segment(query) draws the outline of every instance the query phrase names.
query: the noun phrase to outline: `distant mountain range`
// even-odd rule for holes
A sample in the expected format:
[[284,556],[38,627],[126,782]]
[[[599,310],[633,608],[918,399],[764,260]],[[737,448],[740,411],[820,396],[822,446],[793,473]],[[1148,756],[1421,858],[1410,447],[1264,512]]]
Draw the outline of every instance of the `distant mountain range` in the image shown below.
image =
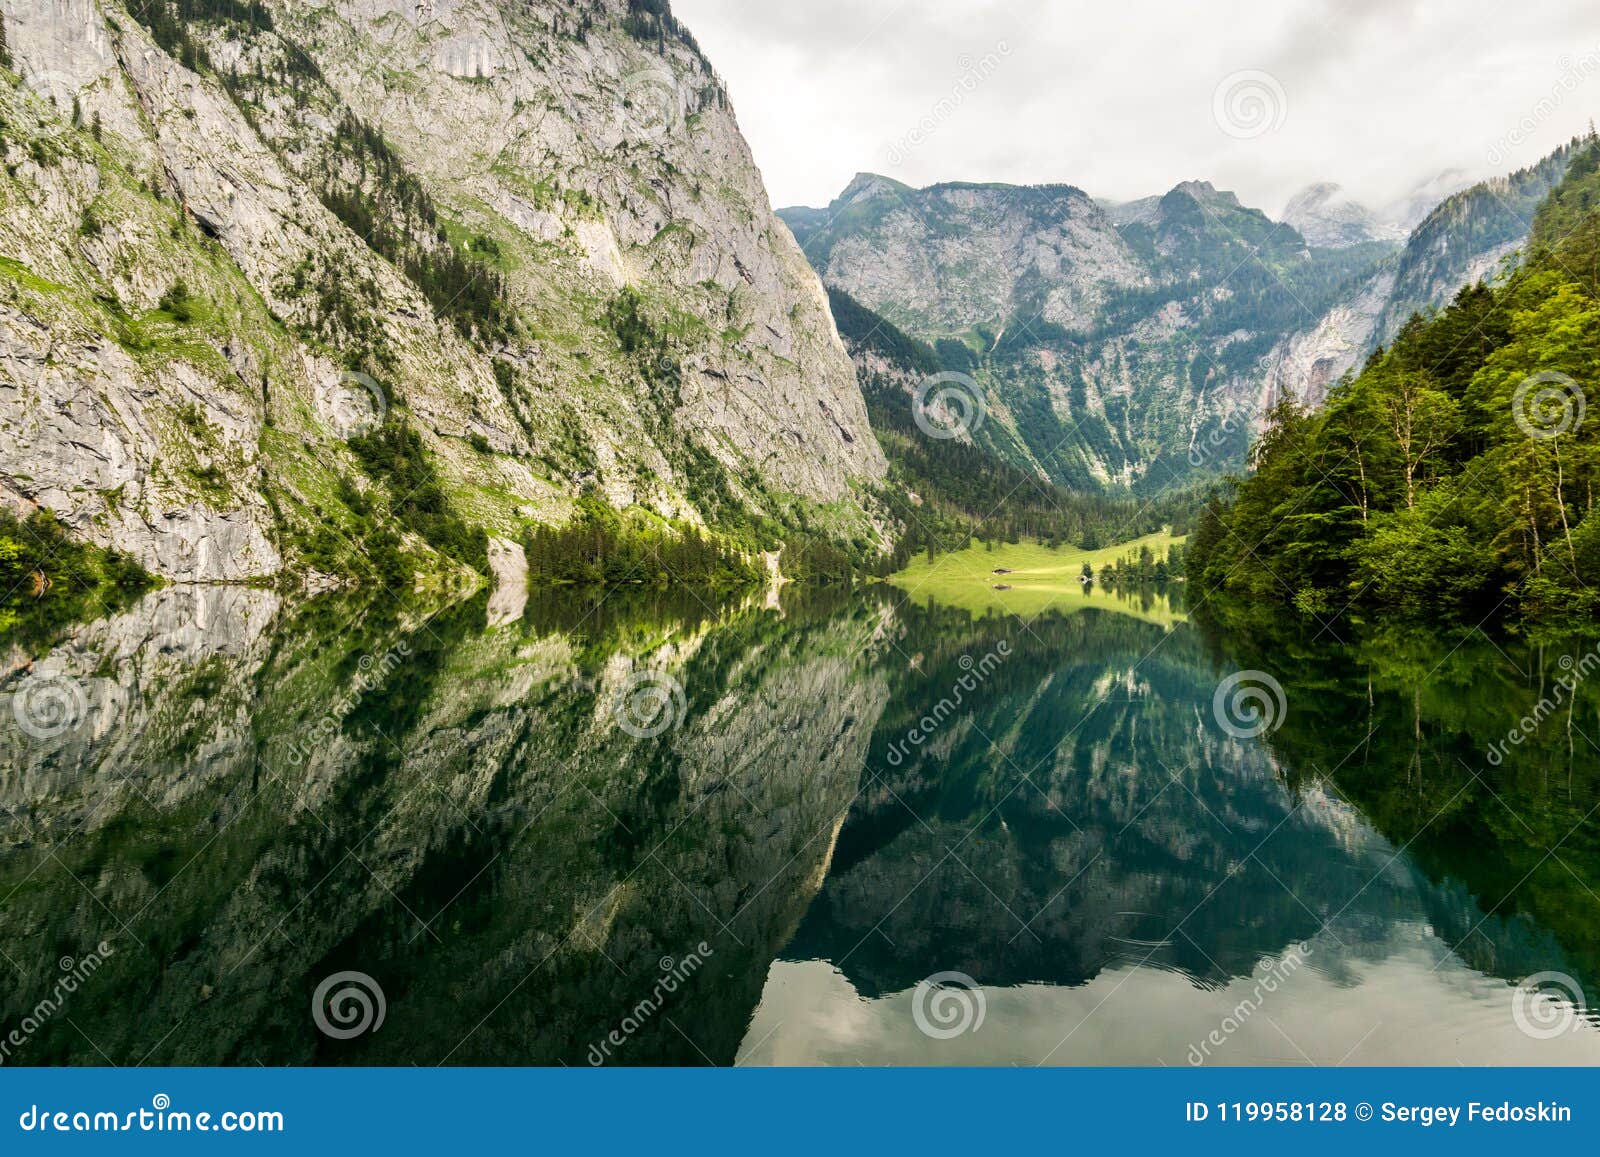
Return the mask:
[[[970,374],[984,392],[987,422],[971,436],[1011,463],[1064,486],[1154,492],[1239,467],[1263,412],[1285,394],[1315,405],[1331,383],[1385,342],[1413,312],[1440,307],[1466,284],[1491,274],[1526,239],[1534,208],[1565,172],[1570,145],[1526,170],[1456,191],[1460,178],[1447,173],[1377,211],[1359,204],[1330,182],[1308,186],[1274,219],[1205,181],[1185,181],[1164,194],[1122,203],[1102,201],[1071,185],[938,184],[918,190],[878,174],[859,174],[828,207],[779,210],[826,284],[936,351],[944,369]],[[883,371],[881,349],[873,354],[873,372]]]

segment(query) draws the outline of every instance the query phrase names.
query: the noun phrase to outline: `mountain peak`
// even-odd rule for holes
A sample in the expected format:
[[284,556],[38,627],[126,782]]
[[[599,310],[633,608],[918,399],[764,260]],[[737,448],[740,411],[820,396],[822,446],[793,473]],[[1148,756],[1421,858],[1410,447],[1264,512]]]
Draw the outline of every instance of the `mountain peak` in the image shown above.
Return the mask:
[[1281,220],[1299,231],[1310,246],[1318,248],[1344,248],[1372,241],[1403,241],[1407,231],[1405,226],[1390,215],[1379,214],[1350,197],[1338,183],[1324,180],[1309,184],[1293,196],[1284,209]]
[[883,196],[899,196],[912,191],[906,184],[879,174],[862,171],[855,175],[836,200],[835,204],[848,204],[861,202]]
[[1176,185],[1167,195],[1184,194],[1203,204],[1219,204],[1234,208],[1242,207],[1236,194],[1231,191],[1219,190],[1210,182],[1205,180],[1187,180]]

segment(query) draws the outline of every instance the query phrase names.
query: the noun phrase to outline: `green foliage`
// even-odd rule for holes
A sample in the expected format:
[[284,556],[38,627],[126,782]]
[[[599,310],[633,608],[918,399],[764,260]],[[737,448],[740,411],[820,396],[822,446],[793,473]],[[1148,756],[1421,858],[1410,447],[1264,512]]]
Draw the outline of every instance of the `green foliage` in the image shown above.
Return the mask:
[[[832,312],[841,337],[854,348],[872,351],[893,363],[925,375],[939,373],[951,360],[923,342],[908,335],[842,290],[830,286],[827,291]],[[960,342],[949,343],[965,351]],[[956,369],[966,368],[955,364]]]
[[1084,564],[1083,577],[1091,579],[1098,578],[1105,586],[1121,589],[1132,587],[1162,587],[1185,576],[1185,545],[1175,544],[1168,548],[1164,555],[1159,555],[1148,545],[1142,545],[1137,553],[1129,553],[1102,567],[1097,577],[1088,563]]
[[369,433],[351,438],[349,445],[368,474],[385,485],[389,496],[389,511],[399,523],[441,553],[482,573],[487,572],[487,535],[483,529],[469,526],[454,512],[442,488],[439,477],[420,435],[402,420],[394,420]]
[[[301,49],[275,34],[270,12],[256,0],[152,0],[133,9],[159,44],[193,69],[211,71],[213,67],[198,33],[201,22],[221,24],[230,40],[248,40],[255,60],[254,72],[230,71],[220,77],[243,113],[292,166],[312,180],[324,205],[376,252],[397,267],[425,295],[438,316],[449,320],[465,336],[495,342],[507,339],[514,323],[503,277],[478,256],[498,257],[498,247],[490,238],[477,238],[459,251],[440,226],[434,204],[421,183],[388,144],[381,132],[345,109],[334,128],[326,152],[312,151],[310,165],[299,146],[290,156],[264,127],[256,106],[266,85],[275,96],[287,92],[301,109],[316,96],[338,101],[315,62]],[[323,274],[312,287],[308,270],[300,270],[292,286],[296,293],[314,287],[319,297],[320,332],[332,321],[344,339],[362,343],[371,337],[348,295],[372,296],[366,289]]]
[[274,26],[270,11],[258,0],[143,0],[129,6],[130,13],[144,24],[158,45],[179,60],[185,67],[198,71],[211,69],[210,57],[201,43],[194,38],[192,28],[198,22],[224,22],[243,25],[269,32]]
[[622,25],[629,35],[641,43],[654,44],[663,52],[669,40],[675,40],[689,47],[704,62],[704,57],[690,32],[672,15],[669,0],[629,0]]
[[119,608],[153,586],[155,580],[131,559],[115,551],[105,550],[75,540],[51,513],[40,510],[23,520],[8,511],[0,511],[0,640],[15,640],[30,648],[48,641],[62,626],[94,617]]
[[158,307],[179,322],[187,324],[195,319],[195,302],[185,282],[180,278],[160,298]]
[[630,355],[647,354],[663,349],[664,340],[642,311],[642,298],[635,288],[627,286],[620,290],[608,306],[606,316],[608,324],[616,335],[624,353]]
[[597,499],[585,499],[573,521],[561,527],[540,526],[530,529],[523,540],[532,584],[580,584],[599,587],[640,586],[692,586],[721,589],[753,585],[762,581],[763,570],[745,553],[723,539],[689,524],[660,523],[625,517]]
[[1316,416],[1281,405],[1254,453],[1255,475],[1207,506],[1191,550],[1191,577],[1199,591],[1287,604],[1318,615],[1356,606],[1477,622],[1489,615],[1558,619],[1592,615],[1600,606],[1600,522],[1593,511],[1600,480],[1600,424],[1586,414],[1600,380],[1600,233],[1594,212],[1600,188],[1600,146],[1592,138],[1572,158],[1565,179],[1538,211],[1528,260],[1502,287],[1471,286],[1437,317],[1411,319],[1389,349],[1377,352],[1362,372],[1339,383]]
[[1528,168],[1470,188],[1447,199],[1418,226],[1397,265],[1393,301],[1413,310],[1432,298],[1437,284],[1459,283],[1468,276],[1475,255],[1518,242],[1528,234],[1528,224],[1551,192],[1561,184],[1573,157],[1582,152],[1582,142],[1574,141]]
[[780,556],[780,569],[785,577],[798,582],[816,584],[848,584],[853,580],[856,570],[852,555],[825,538],[793,533],[785,543]]
[[1493,554],[1464,520],[1464,504],[1443,488],[1426,491],[1417,506],[1373,515],[1368,532],[1354,555],[1354,578],[1374,603],[1412,613],[1427,613],[1440,606],[1454,609],[1469,605],[1496,572]]
[[425,295],[439,316],[448,318],[466,338],[475,336],[489,343],[506,340],[514,323],[503,276],[475,256],[458,252],[438,226],[437,209],[418,179],[409,172],[378,131],[347,111],[334,133],[332,158],[318,193],[325,206],[381,256],[399,268]]

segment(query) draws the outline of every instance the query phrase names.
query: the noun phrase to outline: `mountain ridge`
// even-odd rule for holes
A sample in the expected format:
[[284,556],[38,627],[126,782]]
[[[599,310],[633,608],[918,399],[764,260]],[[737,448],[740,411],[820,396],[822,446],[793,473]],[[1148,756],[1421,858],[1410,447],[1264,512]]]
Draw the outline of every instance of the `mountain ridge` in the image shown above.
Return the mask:
[[[1440,308],[1462,287],[1491,274],[1525,241],[1532,206],[1562,173],[1570,144],[1527,170],[1450,194],[1397,242],[1398,224],[1345,198],[1331,182],[1311,186],[1279,221],[1202,179],[1184,180],[1165,193],[1126,202],[1096,201],[1072,185],[1015,186],[941,182],[919,190],[874,174],[859,174],[827,209],[779,209],[824,281],[913,335],[948,352],[966,345],[974,363],[949,366],[976,374],[991,420],[985,444],[1011,463],[1067,486],[1152,491],[1243,466],[1246,449],[1273,401],[1288,395],[1316,405],[1331,384],[1392,336],[1414,312]],[[1038,201],[1053,197],[1094,207],[1079,211],[1079,244],[1054,247],[1060,262],[1050,268],[1026,261]],[[989,203],[963,216],[949,205],[953,192],[977,189]]]

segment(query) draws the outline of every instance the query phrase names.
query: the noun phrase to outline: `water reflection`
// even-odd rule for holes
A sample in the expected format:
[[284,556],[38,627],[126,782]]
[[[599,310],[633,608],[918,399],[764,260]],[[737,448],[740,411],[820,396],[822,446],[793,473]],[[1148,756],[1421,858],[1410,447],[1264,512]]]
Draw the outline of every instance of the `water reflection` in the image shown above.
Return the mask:
[[[1350,646],[1302,638],[1216,632],[1140,607],[1022,620],[924,608],[887,589],[715,608],[688,594],[535,597],[517,619],[480,601],[422,612],[334,597],[291,606],[266,590],[171,588],[72,636],[30,666],[16,654],[0,687],[0,1015],[25,1038],[6,1063],[723,1064],[734,1062],[1182,1063],[1231,1012],[1241,1022],[1199,1058],[1208,1063],[1600,1060],[1600,1034],[1583,1022],[1546,1041],[1519,1030],[1511,984],[1552,970],[1600,992],[1596,750],[1598,699],[1580,686],[1569,711],[1491,768],[1481,752],[1546,691],[1563,653],[1406,636]],[[1244,666],[1276,673],[1291,706],[1280,730],[1261,741],[1230,737],[1210,714],[1217,679]],[[987,1015],[979,1031],[936,1040],[912,1016],[918,982],[937,972],[962,972],[982,986]],[[370,976],[386,1002],[382,1028],[346,1039],[318,1030],[310,1006],[319,983],[344,971]],[[82,688],[75,725],[43,738],[12,725],[21,688],[44,676]],[[618,706],[644,679],[676,713],[659,732],[619,727]],[[80,960],[103,940],[112,950],[98,973],[47,1010],[66,957]]]

